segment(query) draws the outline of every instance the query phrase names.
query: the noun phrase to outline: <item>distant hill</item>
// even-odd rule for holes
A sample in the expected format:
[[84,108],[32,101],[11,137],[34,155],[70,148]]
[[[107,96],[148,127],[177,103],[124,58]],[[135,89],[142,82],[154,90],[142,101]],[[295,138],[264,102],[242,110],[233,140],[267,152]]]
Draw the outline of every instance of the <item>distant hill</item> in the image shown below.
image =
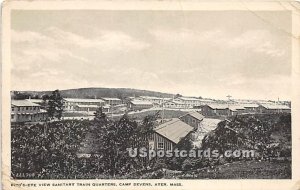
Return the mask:
[[[169,98],[173,97],[173,94],[157,92],[153,91],[124,88],[77,88],[79,89],[74,89],[60,90],[62,96],[66,98],[94,98],[107,97],[111,97],[123,99],[126,97],[139,96],[153,96],[160,97]],[[21,93],[29,95],[33,98],[41,98],[42,95],[51,93],[51,91],[17,91]],[[12,95],[14,94],[12,91]]]

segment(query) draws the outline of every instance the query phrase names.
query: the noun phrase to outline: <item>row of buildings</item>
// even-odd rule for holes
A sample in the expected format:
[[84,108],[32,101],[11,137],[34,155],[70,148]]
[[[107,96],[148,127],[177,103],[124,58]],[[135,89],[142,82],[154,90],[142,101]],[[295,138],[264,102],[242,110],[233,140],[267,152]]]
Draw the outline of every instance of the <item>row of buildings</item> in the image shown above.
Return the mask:
[[149,147],[156,150],[162,149],[167,150],[173,150],[180,141],[185,138],[189,135],[191,135],[193,131],[200,130],[202,126],[201,123],[205,117],[214,116],[232,116],[237,114],[262,113],[260,114],[277,113],[290,113],[291,109],[288,105],[272,103],[268,102],[264,102],[263,104],[256,104],[252,103],[242,104],[211,104],[201,105],[197,107],[200,108],[196,111],[190,112],[177,118],[173,118],[166,122],[161,124],[154,128],[154,132],[148,137]]
[[214,103],[213,100],[188,97],[169,98],[165,98],[149,96],[141,96],[137,97],[129,97],[125,99],[123,104],[121,99],[115,98],[110,98],[88,99],[68,98],[64,98],[65,111],[95,111],[99,106],[103,107],[104,112],[110,112],[111,107],[121,106],[121,105],[125,106],[130,110],[139,110],[148,109],[154,107],[161,107],[175,109],[190,109],[196,106],[204,105],[210,103]]
[[[47,113],[43,104],[43,100],[39,99],[27,99],[23,100],[11,100],[11,122],[34,122],[45,121],[47,118]],[[64,112],[87,112],[93,113],[100,107],[102,107],[102,112],[109,113],[114,106],[117,107],[123,104],[121,100],[117,98],[112,98],[90,99],[68,98],[63,99]]]
[[161,107],[173,109],[191,109],[195,107],[196,106],[204,105],[209,103],[213,103],[216,101],[209,99],[203,99],[191,97],[184,97],[170,98],[166,98],[147,96],[141,96],[137,97],[131,97],[127,99],[128,108],[132,110],[136,110],[147,109],[153,107]]
[[261,101],[247,101],[243,102],[230,100],[231,101],[223,101],[221,102],[210,99],[203,99],[191,97],[164,98],[145,96],[141,96],[139,97],[133,97],[127,102],[127,106],[129,110],[137,110],[148,109],[152,107],[158,107],[170,109],[195,109],[199,111],[204,115],[209,116],[219,116],[217,115],[226,116],[230,116],[239,114],[264,113],[274,113],[291,112],[291,108],[290,105],[279,102]]
[[199,112],[205,116],[231,116],[245,114],[257,114],[278,113],[291,113],[291,109],[289,106],[280,104],[273,104],[269,103],[267,104],[210,104],[198,106],[195,107]]
[[[147,96],[141,96],[137,97],[129,97],[122,101],[120,98],[107,98],[105,97],[96,99],[70,98],[63,98],[64,112],[83,112],[91,114],[95,112],[101,106],[104,113],[118,112],[133,111],[147,109],[154,107],[158,107],[166,109],[195,109],[206,116],[230,116],[239,114],[254,113],[272,113],[291,112],[291,108],[287,105],[269,102],[257,103],[230,102],[226,103],[224,102],[220,103],[214,100],[208,99],[203,99],[191,97],[166,98]],[[29,99],[25,100],[12,100],[11,121],[15,122],[20,121],[37,121],[44,120],[46,113],[45,109],[42,105],[44,100],[38,99]],[[19,110],[21,111],[14,111]]]
[[90,108],[104,106],[109,107],[118,105],[122,104],[122,100],[117,98],[107,98],[91,99],[73,98],[65,98],[63,99],[64,103],[64,106],[65,110],[70,111],[78,110],[78,105],[80,105],[79,107],[84,108],[85,105],[87,109],[86,110],[90,107]]

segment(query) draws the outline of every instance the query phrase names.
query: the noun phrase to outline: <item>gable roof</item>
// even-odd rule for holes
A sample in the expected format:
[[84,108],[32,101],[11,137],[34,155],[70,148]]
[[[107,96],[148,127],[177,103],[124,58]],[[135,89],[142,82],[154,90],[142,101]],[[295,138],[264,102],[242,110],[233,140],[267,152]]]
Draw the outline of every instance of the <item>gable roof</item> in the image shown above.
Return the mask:
[[106,101],[121,101],[121,99],[117,98],[104,97],[100,98]]
[[260,106],[257,104],[251,103],[248,103],[244,104],[239,104],[245,108],[256,108]]
[[174,100],[170,100],[165,102],[166,103],[171,103],[179,105],[185,105],[185,103]]
[[287,110],[291,109],[291,108],[285,105],[271,104],[261,104],[261,106],[265,107],[267,109],[287,109]]
[[140,96],[140,98],[145,99],[158,100],[162,100],[165,98],[151,96]]
[[246,109],[242,106],[238,105],[231,105],[230,104],[229,109],[233,111],[241,110],[245,110]]
[[186,101],[200,101],[200,99],[199,98],[189,97],[179,97],[176,99],[180,99]]
[[81,108],[97,108],[100,106],[96,105],[76,105],[76,107]]
[[92,103],[96,103],[94,102],[99,103],[104,103],[104,100],[100,99],[88,99],[74,98],[64,98],[65,101],[72,102],[79,102]]
[[185,123],[179,119],[177,118],[173,118],[173,119],[158,126],[154,129],[154,131],[161,135],[165,137],[176,144],[183,138],[187,136],[194,128],[191,126]]
[[30,107],[30,106],[35,107],[40,107],[40,105],[27,100],[11,100],[11,105],[19,107],[20,107],[24,106],[23,107],[27,106]]
[[213,109],[228,109],[228,104],[207,104],[207,106]]
[[198,112],[196,111],[192,111],[194,112],[190,112],[184,115],[179,117],[179,118],[183,117],[187,115],[189,115],[195,118],[196,119],[200,120],[200,121],[204,119],[204,116]]
[[153,105],[152,102],[147,101],[133,100],[129,102],[135,105]]
[[33,103],[38,103],[36,104],[43,103],[44,100],[42,99],[25,99]]

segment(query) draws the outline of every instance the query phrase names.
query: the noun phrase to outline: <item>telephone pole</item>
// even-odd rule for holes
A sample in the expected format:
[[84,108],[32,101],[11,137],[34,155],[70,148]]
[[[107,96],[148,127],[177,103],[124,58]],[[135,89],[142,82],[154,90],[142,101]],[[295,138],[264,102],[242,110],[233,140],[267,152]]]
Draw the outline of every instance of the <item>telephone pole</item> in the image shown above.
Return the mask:
[[228,98],[227,105],[228,103],[228,115],[230,115],[230,113],[229,104],[231,99],[229,99],[233,96],[230,95],[225,96]]

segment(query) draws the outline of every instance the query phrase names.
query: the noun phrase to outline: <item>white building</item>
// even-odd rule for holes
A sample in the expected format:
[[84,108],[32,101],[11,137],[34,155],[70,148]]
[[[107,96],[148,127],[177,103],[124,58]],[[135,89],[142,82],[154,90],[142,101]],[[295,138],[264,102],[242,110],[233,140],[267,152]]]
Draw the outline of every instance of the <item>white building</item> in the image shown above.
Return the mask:
[[70,98],[64,98],[64,110],[67,111],[77,111],[75,110],[79,107],[81,108],[86,107],[93,107],[98,106],[96,107],[105,106],[105,101],[101,99],[88,99]]
[[122,104],[122,100],[118,98],[114,98],[104,97],[100,99],[104,100],[102,101],[106,101],[104,102],[109,105],[114,106]]
[[34,122],[43,121],[47,119],[47,114],[46,110],[41,109],[41,107],[39,104],[33,103],[27,100],[11,100],[11,122]]
[[146,101],[153,103],[155,105],[159,105],[160,107],[163,103],[168,101],[172,99],[173,98],[165,98],[150,96],[141,96],[136,98],[137,100]]
[[188,109],[189,107],[185,104],[181,102],[175,100],[172,100],[168,101],[164,103],[163,102],[163,107],[167,108],[176,109]]
[[179,97],[174,100],[175,101],[180,102],[186,105],[187,108],[193,108],[193,107],[207,104],[215,102],[213,100],[205,99],[196,98],[192,97]]
[[132,110],[137,110],[148,109],[152,107],[153,107],[153,103],[149,102],[149,101],[133,100],[129,102],[128,105],[129,109]]

